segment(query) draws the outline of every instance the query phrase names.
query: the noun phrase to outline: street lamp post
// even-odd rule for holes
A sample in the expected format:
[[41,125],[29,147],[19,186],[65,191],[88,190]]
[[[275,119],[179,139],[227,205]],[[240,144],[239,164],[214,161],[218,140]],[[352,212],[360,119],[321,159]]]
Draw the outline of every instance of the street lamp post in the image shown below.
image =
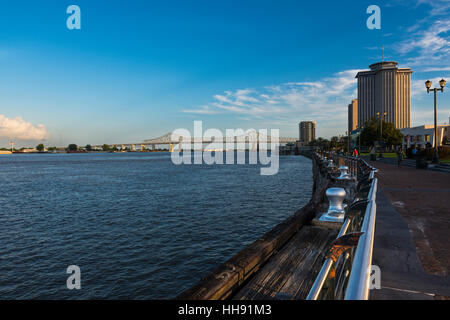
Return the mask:
[[[380,117],[380,112],[377,112],[377,116],[380,120],[380,139],[379,137],[380,142],[383,140],[382,136],[383,124],[384,119],[387,114],[387,112],[383,112],[383,113]],[[382,158],[383,158],[382,151],[381,153],[381,149],[380,147],[380,152],[379,157]]]
[[362,126],[360,127],[356,126],[357,129],[359,129],[358,132],[358,155],[361,156],[361,134],[364,127]]
[[387,114],[387,112],[384,112],[381,119],[380,120],[380,136],[381,140],[383,139],[382,136],[383,126],[383,122]]
[[349,133],[350,132],[346,131],[347,139],[347,155],[350,151],[350,146]]
[[437,92],[439,91],[444,92],[444,88],[446,84],[446,82],[443,78],[439,83],[440,84],[440,88],[435,88],[431,89],[431,84],[433,83],[429,80],[426,81],[425,84],[428,94],[430,91],[434,91],[434,147],[435,145],[434,151],[434,155],[432,163],[437,164],[439,164],[438,148],[437,131]]
[[359,142],[358,140],[358,154],[360,157],[361,147],[361,131],[359,131],[358,138]]

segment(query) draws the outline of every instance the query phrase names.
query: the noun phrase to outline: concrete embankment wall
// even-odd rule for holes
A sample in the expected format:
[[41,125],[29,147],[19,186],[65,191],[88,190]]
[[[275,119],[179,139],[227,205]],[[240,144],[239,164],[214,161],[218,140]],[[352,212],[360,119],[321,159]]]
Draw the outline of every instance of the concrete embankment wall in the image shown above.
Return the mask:
[[302,227],[310,222],[323,208],[325,193],[329,183],[326,169],[316,156],[311,154],[313,177],[313,190],[310,202],[305,206],[250,245],[241,251],[204,278],[195,286],[180,294],[176,299],[191,300],[219,300],[228,298],[237,292],[244,282],[257,272],[269,259],[275,253],[289,241]]

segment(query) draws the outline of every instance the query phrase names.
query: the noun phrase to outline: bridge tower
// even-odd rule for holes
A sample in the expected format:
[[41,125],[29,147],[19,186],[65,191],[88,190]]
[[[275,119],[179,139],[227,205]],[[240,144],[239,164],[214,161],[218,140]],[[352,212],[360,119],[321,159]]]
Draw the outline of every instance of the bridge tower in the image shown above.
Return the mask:
[[183,137],[179,137],[179,145],[178,143],[179,148],[178,152],[183,152],[182,147]]

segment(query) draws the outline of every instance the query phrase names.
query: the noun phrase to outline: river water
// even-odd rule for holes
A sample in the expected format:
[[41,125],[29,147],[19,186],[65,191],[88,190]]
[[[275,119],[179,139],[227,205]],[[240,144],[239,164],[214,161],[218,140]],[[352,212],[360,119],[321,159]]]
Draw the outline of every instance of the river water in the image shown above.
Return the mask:
[[[125,153],[121,154],[62,154],[0,155],[0,299],[166,299],[173,298],[307,203],[310,199],[312,186],[311,162],[307,158],[292,156],[280,156],[279,174],[261,177],[259,165],[172,165],[169,153]],[[67,290],[66,281],[69,276],[66,272],[68,265],[78,265],[81,271],[81,290]]]

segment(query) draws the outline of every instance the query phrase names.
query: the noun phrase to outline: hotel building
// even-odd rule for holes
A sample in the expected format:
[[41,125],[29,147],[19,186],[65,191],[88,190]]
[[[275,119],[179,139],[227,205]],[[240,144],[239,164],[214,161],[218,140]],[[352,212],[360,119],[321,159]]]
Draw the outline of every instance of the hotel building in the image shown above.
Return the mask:
[[386,111],[385,121],[393,123],[397,129],[409,128],[411,121],[411,75],[413,71],[408,68],[398,68],[398,62],[381,62],[370,65],[370,70],[360,72],[355,76],[358,80],[358,126],[361,127],[368,120],[377,116],[377,112],[382,117]]
[[301,121],[299,125],[299,131],[300,141],[303,145],[307,145],[308,144],[316,139],[316,122],[314,121]]
[[353,99],[351,104],[348,105],[348,131],[349,133],[357,129],[358,125],[358,101],[357,99]]

